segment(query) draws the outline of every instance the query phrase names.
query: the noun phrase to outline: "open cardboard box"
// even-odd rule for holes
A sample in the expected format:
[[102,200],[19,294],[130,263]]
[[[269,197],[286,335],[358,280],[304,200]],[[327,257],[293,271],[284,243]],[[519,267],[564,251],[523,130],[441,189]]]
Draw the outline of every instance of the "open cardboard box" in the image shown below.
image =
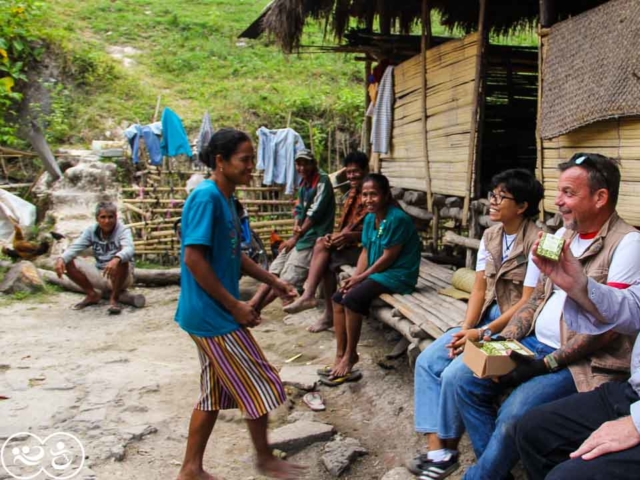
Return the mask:
[[[512,359],[505,355],[490,355],[482,350],[483,343],[468,340],[465,345],[463,356],[464,363],[480,378],[499,376],[505,375],[510,372],[516,367],[516,363]],[[508,341],[516,343],[525,355],[534,356],[534,353],[515,340]]]

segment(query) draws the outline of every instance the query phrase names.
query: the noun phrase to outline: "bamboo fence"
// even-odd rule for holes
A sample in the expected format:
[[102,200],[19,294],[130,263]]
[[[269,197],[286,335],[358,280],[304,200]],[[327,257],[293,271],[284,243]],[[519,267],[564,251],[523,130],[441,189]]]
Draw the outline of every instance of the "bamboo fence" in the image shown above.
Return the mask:
[[[191,175],[198,174],[208,177],[210,173],[208,169],[184,158],[165,159],[162,167],[147,165],[146,152],[142,151],[138,171],[133,174],[130,187],[122,188],[122,205],[126,223],[132,230],[137,255],[144,261],[169,265],[179,264],[180,245],[175,226],[177,221],[181,219],[182,209],[187,198],[186,184]],[[261,173],[253,173],[251,185],[237,189],[236,195],[249,214],[252,228],[260,237],[269,254],[270,234],[274,231],[285,240],[292,234],[294,196],[286,195],[282,186],[263,186]]]

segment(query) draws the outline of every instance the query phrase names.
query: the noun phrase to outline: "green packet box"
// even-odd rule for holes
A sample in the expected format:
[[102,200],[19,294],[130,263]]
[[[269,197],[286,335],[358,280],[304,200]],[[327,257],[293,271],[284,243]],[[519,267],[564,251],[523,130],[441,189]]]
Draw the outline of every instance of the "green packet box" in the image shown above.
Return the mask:
[[542,237],[540,240],[536,253],[538,256],[546,258],[554,261],[558,261],[564,244],[564,239],[560,238],[548,233],[543,233]]
[[501,376],[511,372],[516,366],[515,362],[507,355],[508,350],[513,350],[523,355],[530,356],[535,356],[532,352],[519,342],[515,340],[504,340],[506,341],[478,342],[467,341],[463,355],[463,361],[474,373],[478,377],[483,378],[488,377]]

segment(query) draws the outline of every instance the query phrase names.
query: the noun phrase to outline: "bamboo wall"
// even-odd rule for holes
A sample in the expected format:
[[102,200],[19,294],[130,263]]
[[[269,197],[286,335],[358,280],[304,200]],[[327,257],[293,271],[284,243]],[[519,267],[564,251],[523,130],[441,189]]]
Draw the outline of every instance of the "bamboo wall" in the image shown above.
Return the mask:
[[567,134],[548,140],[542,140],[542,165],[538,164],[538,171],[545,188],[544,209],[548,212],[557,212],[554,204],[559,174],[556,165],[570,159],[573,154],[580,152],[587,152],[598,153],[614,158],[620,159],[622,180],[618,205],[618,212],[626,221],[635,226],[640,226],[640,209],[636,203],[640,197],[640,117],[628,117],[599,122],[577,129]]
[[[447,195],[466,196],[468,191],[467,180],[469,161],[469,151],[476,62],[479,46],[479,35],[475,33],[458,40],[454,40],[427,50],[427,121],[429,165],[432,192]],[[381,172],[388,176],[393,186],[425,191],[425,163],[423,151],[422,106],[422,67],[421,56],[417,55],[397,66],[394,73],[395,104],[390,154],[381,157]]]

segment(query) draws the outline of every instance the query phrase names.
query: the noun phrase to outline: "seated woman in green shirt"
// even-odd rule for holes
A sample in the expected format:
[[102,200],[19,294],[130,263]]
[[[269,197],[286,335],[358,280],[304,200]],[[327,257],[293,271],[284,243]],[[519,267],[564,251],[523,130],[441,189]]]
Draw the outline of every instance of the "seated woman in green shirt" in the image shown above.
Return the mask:
[[372,301],[383,293],[410,293],[417,283],[419,271],[421,243],[412,220],[403,210],[393,204],[388,180],[384,175],[370,174],[363,180],[362,199],[368,213],[364,221],[362,236],[363,248],[353,275],[332,298],[334,319],[334,326],[337,343],[336,359],[333,366],[329,371],[328,384],[338,384],[348,380],[356,380],[360,376],[352,374],[353,367],[358,361],[357,345],[359,340],[363,316],[367,315]]

